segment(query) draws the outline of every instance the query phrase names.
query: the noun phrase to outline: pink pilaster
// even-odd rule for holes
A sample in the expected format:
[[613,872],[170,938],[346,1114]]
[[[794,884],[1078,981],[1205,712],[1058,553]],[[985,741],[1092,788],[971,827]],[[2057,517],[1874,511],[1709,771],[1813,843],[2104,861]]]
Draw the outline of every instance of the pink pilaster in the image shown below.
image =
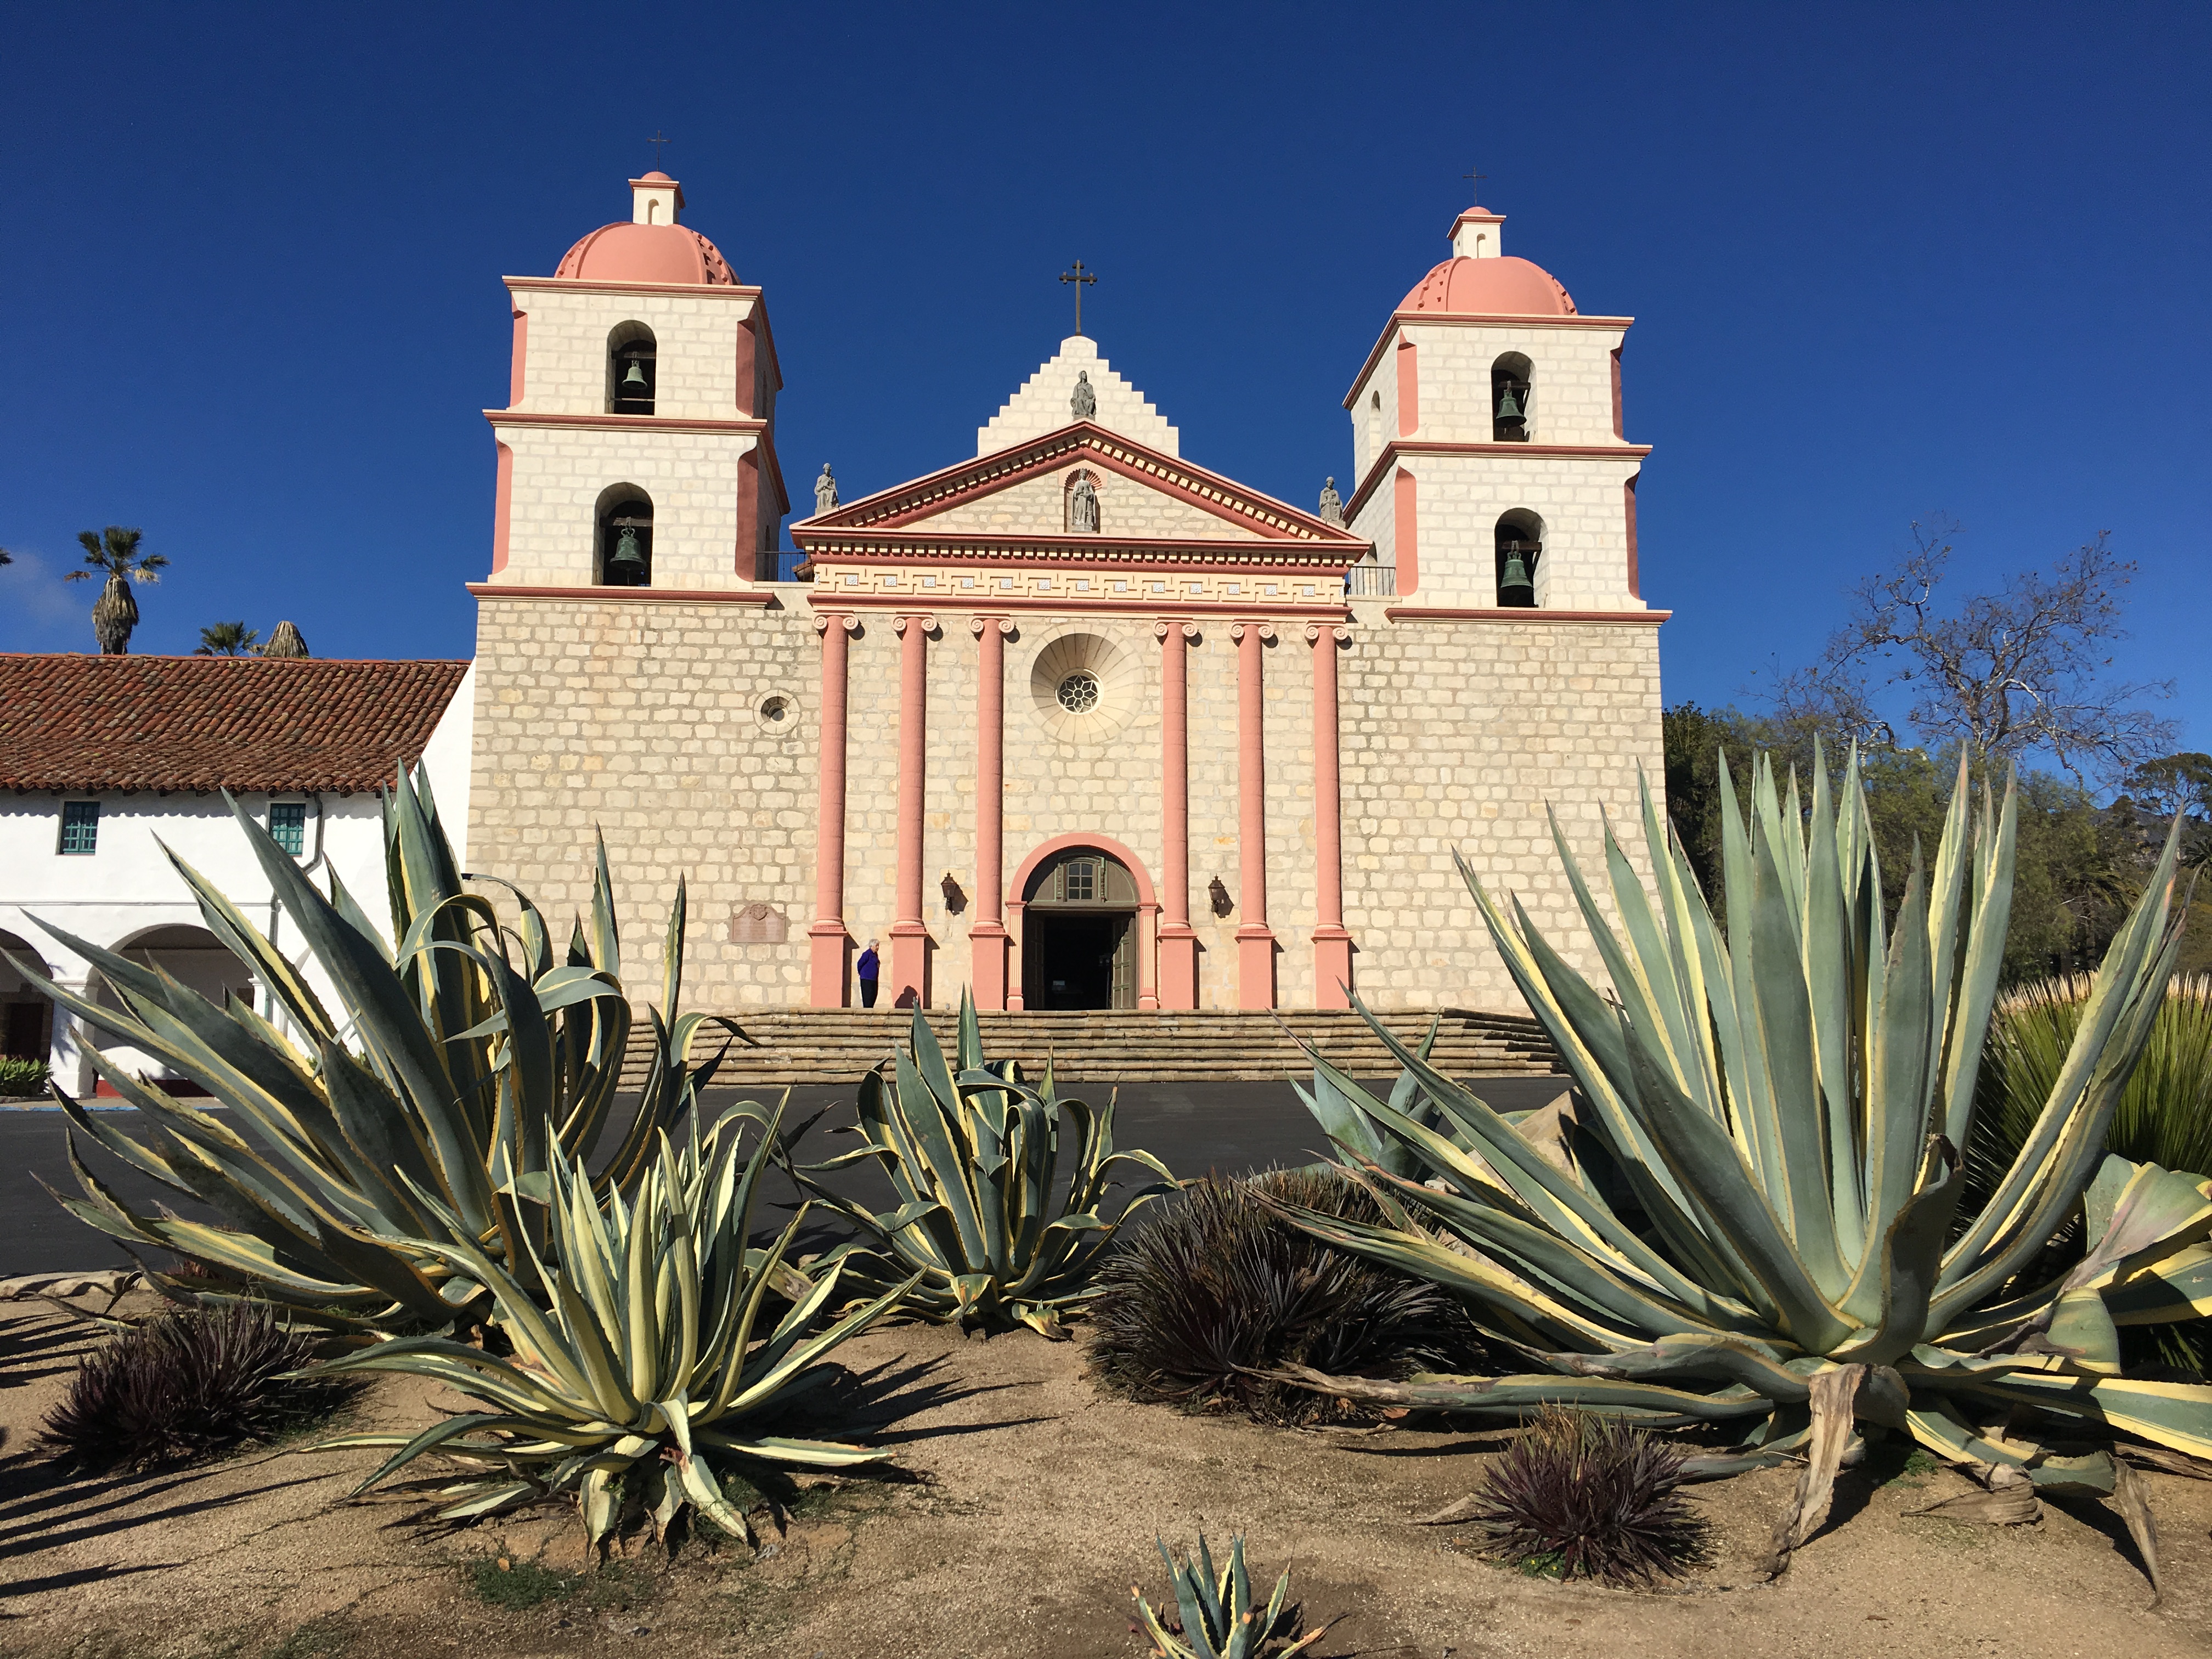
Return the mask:
[[978,640],[975,921],[970,929],[972,994],[978,1009],[1004,1010],[1007,988],[1007,932],[1002,920],[1003,847],[1003,643],[1014,627],[1011,620],[978,616],[969,624]]
[[820,615],[814,623],[822,637],[816,916],[810,927],[810,1003],[816,1007],[845,1006],[848,939],[842,914],[846,816],[848,635],[859,628],[858,618],[849,615]]
[[1194,1009],[1197,1006],[1197,938],[1189,921],[1188,774],[1188,645],[1199,633],[1195,624],[1168,618],[1155,623],[1155,634],[1161,640],[1163,919],[1158,937],[1158,1005],[1168,1009]]
[[927,730],[927,635],[936,626],[933,616],[909,615],[898,617],[894,625],[901,638],[897,836],[896,869],[896,917],[892,927],[891,1000],[894,1006],[928,1006],[929,936],[921,915]]
[[1307,623],[1305,634],[1313,648],[1314,729],[1313,732],[1316,922],[1313,933],[1316,1006],[1325,1008],[1349,1006],[1352,939],[1343,925],[1337,648],[1349,635],[1349,629],[1324,623]]
[[1241,622],[1232,625],[1231,636],[1238,647],[1238,685],[1240,905],[1243,919],[1237,929],[1239,1006],[1247,1009],[1272,1008],[1275,1003],[1274,964],[1275,937],[1267,923],[1262,642],[1273,637],[1273,625],[1266,623]]

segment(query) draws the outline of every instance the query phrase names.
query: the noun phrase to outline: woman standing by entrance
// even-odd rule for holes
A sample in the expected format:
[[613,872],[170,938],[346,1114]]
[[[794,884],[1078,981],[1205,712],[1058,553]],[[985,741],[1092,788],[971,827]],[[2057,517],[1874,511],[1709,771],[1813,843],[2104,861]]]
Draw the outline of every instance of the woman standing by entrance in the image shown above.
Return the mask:
[[876,1004],[879,979],[879,957],[877,940],[872,938],[856,962],[856,972],[863,1008],[872,1008]]

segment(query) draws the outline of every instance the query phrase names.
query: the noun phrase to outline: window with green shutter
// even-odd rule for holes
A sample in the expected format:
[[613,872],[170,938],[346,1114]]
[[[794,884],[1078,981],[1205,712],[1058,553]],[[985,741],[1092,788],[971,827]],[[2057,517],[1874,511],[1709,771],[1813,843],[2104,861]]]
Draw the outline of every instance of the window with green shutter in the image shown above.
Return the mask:
[[68,801],[64,803],[59,850],[62,854],[92,854],[96,853],[100,807],[97,801]]
[[269,825],[271,838],[287,853],[296,857],[303,853],[305,842],[304,831],[306,807],[303,803],[275,803],[270,805]]

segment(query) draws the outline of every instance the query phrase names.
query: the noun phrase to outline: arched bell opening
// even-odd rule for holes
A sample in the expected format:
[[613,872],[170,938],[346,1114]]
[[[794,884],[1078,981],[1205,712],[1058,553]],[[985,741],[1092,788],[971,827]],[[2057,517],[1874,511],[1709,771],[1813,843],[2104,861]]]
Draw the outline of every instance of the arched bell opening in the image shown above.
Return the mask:
[[1492,372],[1492,441],[1503,442],[1528,441],[1531,435],[1533,418],[1531,409],[1533,365],[1530,359],[1519,353],[1507,353],[1496,359]]
[[645,587],[652,585],[653,506],[648,495],[633,485],[617,484],[602,492],[597,514],[594,580],[599,586]]
[[1030,1010],[1136,1008],[1139,1005],[1139,888],[1133,873],[1119,860],[1097,848],[1079,846],[1062,850],[1036,868],[1023,888],[1021,954],[1024,1006]]
[[607,407],[610,412],[648,416],[654,413],[656,380],[656,342],[651,328],[641,322],[625,321],[611,331],[609,340]]
[[1544,526],[1541,520],[1533,513],[1517,508],[1501,516],[1495,529],[1497,604],[1500,608],[1534,608],[1537,605],[1536,576],[1543,550]]

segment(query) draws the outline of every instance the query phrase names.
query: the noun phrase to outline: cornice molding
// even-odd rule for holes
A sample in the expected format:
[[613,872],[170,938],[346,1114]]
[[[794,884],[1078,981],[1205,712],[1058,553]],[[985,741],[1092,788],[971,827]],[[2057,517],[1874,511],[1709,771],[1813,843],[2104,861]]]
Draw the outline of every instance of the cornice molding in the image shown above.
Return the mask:
[[493,428],[532,427],[603,429],[607,431],[720,433],[767,436],[772,422],[755,416],[723,418],[605,414],[570,414],[487,409],[482,412]]
[[574,291],[630,295],[665,295],[689,297],[711,297],[758,301],[763,297],[763,289],[757,286],[733,284],[707,284],[626,282],[548,276],[507,276],[501,281],[510,292],[535,291]]
[[1394,438],[1387,441],[1343,508],[1348,522],[1369,499],[1385,470],[1400,458],[1429,455],[1459,455],[1512,459],[1627,460],[1641,461],[1651,453],[1653,446],[1626,444],[1585,446],[1498,442],[1456,442],[1425,441],[1415,438]]
[[[1238,625],[1273,626],[1267,617],[1303,623],[1309,617],[1333,623],[1351,621],[1352,614],[1342,602],[1254,602],[1250,600],[1164,602],[1161,596],[1116,599],[1109,598],[1000,595],[976,607],[977,611],[994,617],[1004,612],[1046,612],[1073,617],[1098,614],[1147,615],[1156,617],[1228,617],[1238,619]],[[916,614],[913,595],[840,593],[810,598],[809,603],[825,613],[852,611],[889,612],[901,617]],[[968,607],[954,594],[933,601],[943,610],[963,615]],[[1000,620],[1001,631],[1007,630],[1007,621]]]
[[479,599],[583,599],[614,603],[667,604],[695,603],[776,607],[781,603],[779,594],[767,590],[697,590],[614,586],[549,586],[467,583],[466,591]]
[[1542,625],[1548,624],[1637,626],[1656,627],[1671,618],[1671,611],[1629,611],[1547,610],[1540,607],[1503,608],[1388,607],[1382,614],[1393,623],[1429,622],[1486,622]]
[[835,538],[827,533],[794,532],[793,539],[817,565],[868,568],[932,562],[993,566],[1019,565],[1084,569],[1249,568],[1259,571],[1336,577],[1364,558],[1372,545],[1365,541],[1320,546],[1303,542],[1272,541],[1200,542],[1167,539],[1117,543],[1087,535],[1034,537],[878,532]]

